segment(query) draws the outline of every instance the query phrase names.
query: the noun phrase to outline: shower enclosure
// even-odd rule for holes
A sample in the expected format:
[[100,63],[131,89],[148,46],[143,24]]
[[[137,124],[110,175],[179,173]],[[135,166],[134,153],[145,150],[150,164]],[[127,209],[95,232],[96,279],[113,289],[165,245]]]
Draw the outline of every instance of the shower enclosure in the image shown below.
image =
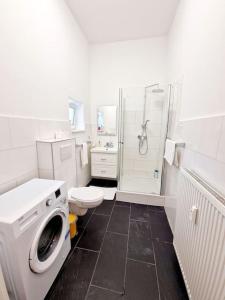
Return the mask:
[[120,191],[138,193],[160,195],[163,160],[166,132],[167,132],[168,110],[169,106],[168,87],[163,87],[158,84],[154,84],[144,87],[132,87],[120,89],[119,102],[119,182],[118,186]]

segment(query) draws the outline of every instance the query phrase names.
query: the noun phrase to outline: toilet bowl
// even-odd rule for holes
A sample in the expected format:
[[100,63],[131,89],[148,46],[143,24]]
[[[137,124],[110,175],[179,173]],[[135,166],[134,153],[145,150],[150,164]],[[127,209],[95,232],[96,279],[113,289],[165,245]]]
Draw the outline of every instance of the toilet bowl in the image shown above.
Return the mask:
[[102,190],[98,188],[92,187],[81,187],[79,188],[71,188],[68,192],[68,199],[69,203],[70,211],[78,216],[82,216],[86,214],[86,213],[89,208],[93,208],[99,206],[102,202],[104,198],[104,194]]

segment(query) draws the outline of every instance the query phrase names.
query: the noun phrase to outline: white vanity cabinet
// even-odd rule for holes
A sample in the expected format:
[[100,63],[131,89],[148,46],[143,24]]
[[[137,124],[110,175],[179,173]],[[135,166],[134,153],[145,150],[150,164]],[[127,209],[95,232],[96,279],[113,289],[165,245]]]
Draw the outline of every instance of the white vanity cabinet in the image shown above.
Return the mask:
[[117,150],[113,149],[105,148],[101,147],[98,147],[91,149],[91,173],[92,177],[100,177],[105,178],[116,179],[117,177]]

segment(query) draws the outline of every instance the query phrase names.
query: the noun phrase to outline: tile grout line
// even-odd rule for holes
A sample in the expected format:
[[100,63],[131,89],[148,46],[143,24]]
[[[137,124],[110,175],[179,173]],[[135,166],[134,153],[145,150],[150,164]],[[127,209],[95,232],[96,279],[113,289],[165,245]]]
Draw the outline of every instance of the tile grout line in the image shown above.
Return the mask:
[[149,223],[151,222],[147,221],[143,220],[145,221],[141,220],[130,218],[131,221],[133,221],[145,223]]
[[107,232],[119,235],[124,236],[128,236],[128,234],[125,234],[121,233],[108,230],[107,231]]
[[76,246],[77,249],[88,251],[92,252],[97,253],[100,251],[98,250],[94,250],[81,247]]
[[94,287],[107,291],[109,291],[121,296],[121,293],[115,290],[110,289],[106,288],[93,284],[92,284],[89,286]]
[[166,214],[164,210],[159,210],[149,209],[151,208],[147,209],[151,212],[159,214]]
[[157,264],[156,257],[155,253],[154,240],[152,237],[152,228],[150,220],[149,222],[150,230],[151,234],[151,238],[152,242],[153,252],[155,263],[156,278],[157,282],[158,292],[159,296],[159,300],[161,300],[160,290],[159,283],[158,273],[157,268]]
[[155,240],[157,242],[166,244],[173,245],[173,240],[172,242],[168,241],[164,241],[159,239],[160,238],[155,238],[152,240]]
[[127,242],[126,257],[125,261],[125,265],[124,280],[124,296],[126,292],[126,279],[127,271],[126,273],[127,268],[128,254],[129,241],[130,227],[130,222],[131,218],[130,220],[131,214],[131,206],[130,204],[129,212],[128,229]]
[[[153,252],[155,262],[155,266],[156,274],[157,284],[159,296],[159,300],[161,300],[160,290],[159,283],[158,273],[157,268],[157,264],[155,252],[155,249],[153,241],[152,240]],[[150,231],[151,229],[151,223],[150,225]],[[151,230],[151,234],[152,236],[152,232]]]
[[114,203],[109,217],[108,223],[106,227],[106,228],[103,238],[100,249],[99,250],[99,251],[95,265],[92,275],[88,288],[88,289],[86,293],[85,300],[87,300],[87,299],[89,292],[91,284],[92,286],[92,281],[94,277],[94,276],[97,266],[99,259],[101,253],[105,238],[108,228],[112,215],[115,205],[115,201],[113,199]]
[[93,214],[102,216],[106,216],[109,217],[110,215],[111,214],[106,214],[96,213],[94,212]]
[[127,261],[128,260],[140,263],[149,265],[156,266],[156,264],[144,261],[140,260],[134,259],[127,257]]

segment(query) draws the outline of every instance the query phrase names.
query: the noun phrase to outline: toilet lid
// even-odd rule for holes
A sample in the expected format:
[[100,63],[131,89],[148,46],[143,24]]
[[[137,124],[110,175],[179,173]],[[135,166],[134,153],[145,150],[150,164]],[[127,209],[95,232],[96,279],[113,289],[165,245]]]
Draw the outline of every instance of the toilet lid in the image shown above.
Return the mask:
[[102,190],[94,187],[83,187],[79,188],[72,188],[71,191],[71,196],[72,198],[77,199],[84,202],[92,202],[98,200],[100,200],[104,198],[104,194]]

